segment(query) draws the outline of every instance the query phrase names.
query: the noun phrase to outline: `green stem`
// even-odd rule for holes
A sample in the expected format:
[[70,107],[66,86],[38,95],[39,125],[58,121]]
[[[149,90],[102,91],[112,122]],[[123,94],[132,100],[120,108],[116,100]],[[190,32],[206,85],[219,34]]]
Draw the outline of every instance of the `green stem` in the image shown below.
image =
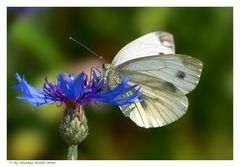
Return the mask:
[[78,158],[78,145],[70,145],[68,148],[67,159],[70,160],[77,160]]

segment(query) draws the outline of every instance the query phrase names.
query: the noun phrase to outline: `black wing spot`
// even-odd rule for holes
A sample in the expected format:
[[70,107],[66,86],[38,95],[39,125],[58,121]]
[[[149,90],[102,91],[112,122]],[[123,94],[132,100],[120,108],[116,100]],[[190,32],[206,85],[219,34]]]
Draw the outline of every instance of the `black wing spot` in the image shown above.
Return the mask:
[[173,84],[169,82],[165,82],[166,88],[171,91],[174,92],[178,91],[177,90],[177,89],[174,84]]
[[176,77],[180,79],[184,79],[186,76],[186,74],[182,71],[178,71],[176,75]]

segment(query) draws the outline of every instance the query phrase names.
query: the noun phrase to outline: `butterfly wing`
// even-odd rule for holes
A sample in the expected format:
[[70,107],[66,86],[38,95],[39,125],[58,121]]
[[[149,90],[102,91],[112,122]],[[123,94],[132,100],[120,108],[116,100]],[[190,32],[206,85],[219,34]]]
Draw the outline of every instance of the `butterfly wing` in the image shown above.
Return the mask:
[[[159,78],[154,77],[147,74],[143,72],[123,70],[121,72],[127,75],[131,75],[131,79],[129,83],[130,85],[134,84],[139,83],[141,87],[141,92],[143,92],[142,97],[145,100],[141,102],[137,102],[122,106],[120,108],[124,114],[124,115],[128,117],[138,125],[138,126],[146,128],[159,127],[169,124],[175,121],[185,114],[187,110],[188,105],[188,101],[186,96],[181,92],[172,84]],[[129,96],[132,92],[128,93],[123,96]]]
[[157,31],[159,32],[153,32],[145,35],[133,41],[121,49],[117,54],[113,60],[112,64],[115,66],[119,65],[125,62],[136,58],[162,54],[174,54],[175,52],[175,48],[173,36],[172,34],[165,32]]
[[[140,84],[143,95],[144,102],[136,102],[120,107],[123,113],[127,116],[139,126],[147,128],[164,126],[176,120],[186,113],[188,105],[188,101],[185,95],[195,88],[199,81],[202,69],[202,63],[200,60],[184,55],[176,55],[175,52],[174,40],[172,34],[164,32],[152,32],[141,37],[135,40],[124,47],[119,52],[115,57],[112,63],[117,72],[114,77],[120,73],[132,76],[129,84]],[[129,92],[126,96],[130,95],[134,92]]]
[[186,94],[193,90],[197,85],[199,81],[201,75],[202,69],[202,62],[199,60],[195,58],[189,56],[177,54],[171,54],[167,55],[159,55],[139,58],[128,61],[114,68],[121,71],[122,70],[142,72],[150,76],[155,76],[153,77],[159,78],[172,84],[179,90],[184,94]]
[[[187,110],[188,105],[188,101],[185,95],[195,88],[199,81],[202,69],[202,64],[200,60],[184,55],[168,55],[160,55],[144,57],[131,60],[124,63],[116,67],[116,72],[131,76],[130,85],[138,83],[141,87],[142,96],[144,100],[142,103],[137,102],[120,107],[125,116],[127,116],[139,126],[147,128],[156,127],[160,127],[171,123],[175,121],[185,114]],[[131,95],[131,91],[130,93],[125,95],[126,96]]]

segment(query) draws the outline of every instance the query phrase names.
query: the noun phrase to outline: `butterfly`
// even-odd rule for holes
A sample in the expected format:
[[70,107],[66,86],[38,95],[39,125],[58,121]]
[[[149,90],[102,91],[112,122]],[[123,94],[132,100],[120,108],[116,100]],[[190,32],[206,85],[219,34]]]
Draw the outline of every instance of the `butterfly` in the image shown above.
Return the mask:
[[[167,32],[157,31],[159,32],[152,32],[137,39],[128,44],[119,51],[113,60],[111,64],[103,64],[104,75],[108,83],[110,89],[112,89],[117,85],[121,83],[121,75],[130,75],[129,85],[140,84],[143,101],[137,101],[133,103],[122,106],[120,108],[124,115],[128,117],[140,127],[147,128],[161,127],[176,121],[186,113],[188,106],[188,100],[186,95],[196,87],[199,81],[201,74],[203,65],[201,61],[193,57],[181,54],[175,54],[175,48],[173,35]],[[132,95],[130,94],[134,92],[130,92],[124,96]]]

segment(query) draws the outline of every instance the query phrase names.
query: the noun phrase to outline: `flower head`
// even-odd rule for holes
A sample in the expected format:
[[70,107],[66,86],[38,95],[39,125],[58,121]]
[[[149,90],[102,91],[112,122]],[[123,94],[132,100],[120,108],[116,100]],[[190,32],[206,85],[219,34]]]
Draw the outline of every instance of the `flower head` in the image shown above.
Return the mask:
[[[107,84],[99,71],[93,71],[91,75],[89,80],[87,75],[83,72],[82,72],[76,76],[73,74],[69,74],[65,73],[65,75],[59,74],[56,78],[56,84],[50,83],[46,77],[44,84],[43,82],[42,90],[32,87],[25,79],[20,77],[20,75],[16,72],[16,78],[19,84],[13,88],[19,90],[25,95],[23,96],[18,96],[17,98],[28,101],[29,102],[36,106],[39,106],[51,102],[55,102],[57,101],[61,103],[57,106],[64,104],[74,106],[84,106],[92,101],[97,102],[97,101],[102,102],[109,103],[121,106],[136,101],[141,95],[139,89],[135,90],[138,85],[128,86],[129,76],[126,77],[122,76],[122,82],[112,90],[107,90]],[[131,95],[127,96],[125,94],[130,91],[132,91]]]
[[36,106],[39,106],[51,102],[60,102],[59,106],[63,104],[67,105],[65,112],[65,115],[61,122],[60,121],[59,131],[64,140],[69,144],[68,155],[68,159],[77,159],[77,145],[81,142],[87,137],[88,133],[88,127],[83,106],[84,106],[91,102],[102,102],[109,103],[121,106],[130,103],[134,102],[142,95],[137,88],[138,85],[128,86],[129,76],[122,76],[122,82],[111,90],[107,90],[107,84],[104,77],[98,69],[92,71],[90,78],[83,72],[74,77],[74,74],[69,74],[65,73],[65,75],[60,74],[56,78],[56,84],[50,83],[46,77],[41,90],[33,87],[22,77],[22,79],[18,73],[16,73],[16,77],[18,84],[13,89],[19,90],[25,95],[16,97],[31,103]]

